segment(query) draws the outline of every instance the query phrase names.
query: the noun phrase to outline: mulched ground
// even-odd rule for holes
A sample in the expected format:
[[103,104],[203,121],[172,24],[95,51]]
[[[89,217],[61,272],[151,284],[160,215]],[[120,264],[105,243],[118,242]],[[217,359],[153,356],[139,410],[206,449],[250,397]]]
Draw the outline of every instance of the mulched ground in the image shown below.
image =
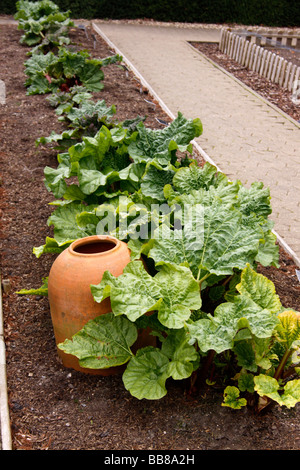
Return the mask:
[[[46,236],[52,234],[46,224],[52,208],[47,204],[53,199],[43,184],[43,170],[46,165],[56,167],[56,152],[42,147],[35,148],[35,138],[49,135],[52,130],[60,131],[64,128],[43,96],[26,96],[24,66],[27,49],[19,44],[21,33],[16,26],[0,26],[0,78],[6,82],[7,96],[6,105],[0,105],[0,165],[1,265],[2,279],[10,281],[11,291],[3,293],[4,326],[7,355],[7,376],[13,447],[17,450],[227,450],[300,450],[300,405],[290,410],[275,406],[258,415],[250,409],[235,411],[221,406],[222,394],[214,388],[202,388],[197,396],[190,397],[187,393],[187,382],[168,382],[168,395],[159,401],[139,401],[129,395],[124,388],[120,376],[102,377],[88,375],[63,368],[57,357],[47,298],[26,297],[14,294],[19,289],[39,286],[43,277],[48,275],[54,256],[45,256],[37,260],[32,253],[32,247],[43,244]],[[157,104],[155,108],[144,100],[151,99],[132,75],[117,67],[105,67],[105,90],[99,95],[109,105],[116,104],[119,119],[133,118],[139,115],[147,115],[146,126],[160,128],[157,119],[169,120]],[[300,310],[299,284],[295,274],[295,266],[289,256],[281,252],[281,269],[262,269],[274,282],[283,304]],[[87,38],[83,30],[72,31],[72,37],[81,49],[88,48],[94,57],[105,57],[111,54],[106,44],[98,37],[95,50],[90,30]]]

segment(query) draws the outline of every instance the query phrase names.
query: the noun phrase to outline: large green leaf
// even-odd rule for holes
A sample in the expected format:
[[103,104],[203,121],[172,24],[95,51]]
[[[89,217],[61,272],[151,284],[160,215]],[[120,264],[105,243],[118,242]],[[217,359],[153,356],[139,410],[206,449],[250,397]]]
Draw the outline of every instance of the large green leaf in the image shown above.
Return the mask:
[[[243,338],[241,331],[245,331],[249,338],[253,336],[260,339],[271,338],[279,322],[277,315],[281,309],[281,304],[276,303],[278,299],[275,292],[269,284],[268,280],[263,281],[260,276],[252,270],[251,276],[248,265],[242,273],[244,287],[241,294],[236,296],[233,301],[220,304],[216,309],[213,316],[208,313],[207,318],[201,319],[195,322],[189,321],[187,327],[191,337],[197,340],[201,350],[205,352],[211,349],[219,353],[234,347],[235,341]],[[245,279],[250,279],[256,285],[256,289],[255,293],[250,294],[245,285]],[[263,297],[267,293],[266,286],[269,288],[267,304],[271,309],[265,308]],[[241,356],[241,349],[238,354]]]
[[218,172],[216,168],[212,164],[206,163],[202,168],[194,163],[188,166],[190,167],[179,168],[175,175],[173,179],[173,184],[174,190],[180,194],[189,194],[195,190],[203,189],[207,190],[212,187],[225,186],[232,185],[224,174]]
[[50,15],[51,13],[55,13],[59,11],[59,7],[55,3],[50,0],[41,0],[36,2],[27,0],[20,0],[16,2],[16,9],[17,11],[14,17],[16,20],[33,18],[31,19],[38,19],[46,15]]
[[147,166],[144,175],[142,179],[141,187],[141,191],[145,196],[150,197],[159,202],[165,202],[164,190],[164,186],[168,183],[172,181],[175,171],[171,168],[167,167],[163,167],[155,162],[150,162]]
[[180,330],[172,330],[162,344],[162,352],[170,359],[169,370],[169,375],[175,380],[179,380],[187,378],[191,375],[194,369],[195,365],[199,365],[199,355],[194,346],[189,344],[190,337],[187,334],[185,328]]
[[60,164],[56,169],[46,166],[44,169],[45,181],[45,185],[49,191],[51,191],[55,197],[59,198],[63,196],[67,189],[67,185],[65,180],[70,177],[71,173],[71,167],[64,164]]
[[66,353],[71,354],[77,357],[81,366],[85,368],[100,369],[118,366],[126,363],[133,355],[130,348],[135,342],[137,338],[137,330],[134,324],[129,321],[126,317],[116,317],[111,313],[107,313],[87,322],[83,328],[70,339],[68,339],[57,346]]
[[172,123],[162,130],[154,130],[146,128],[141,122],[137,127],[138,133],[138,137],[136,141],[130,144],[129,149],[129,153],[130,155],[136,163],[147,162],[151,161],[155,159],[160,165],[168,165],[168,162],[175,163],[176,158],[174,158],[177,149],[181,151],[192,151],[191,142],[194,138],[202,134],[202,125],[199,119],[188,120],[179,112],[177,118],[172,121]]
[[95,206],[94,205],[88,206],[82,203],[72,202],[66,205],[60,206],[52,213],[48,220],[48,226],[54,225],[54,237],[60,246],[64,243],[91,235],[95,235],[95,226],[86,226],[83,228],[79,227],[76,220],[77,215],[84,211],[91,211]]
[[203,206],[199,205],[189,208],[192,217],[187,219],[192,221],[192,226],[187,225],[184,230],[173,231],[165,226],[161,227],[154,236],[153,246],[148,254],[158,264],[168,262],[176,264],[187,264],[191,269],[195,277],[199,279],[208,274],[225,275],[232,275],[235,268],[243,269],[247,263],[253,264],[258,248],[262,232],[259,227],[247,227],[243,224],[242,215],[237,209],[216,200],[211,206]]
[[167,392],[165,385],[166,381],[169,376],[169,358],[157,348],[148,347],[138,350],[136,356],[131,359],[123,375],[123,380],[125,388],[135,397],[139,399],[147,399],[152,400],[161,399]]
[[241,281],[236,287],[237,291],[241,294],[250,298],[258,305],[263,309],[268,309],[272,313],[278,313],[282,307],[282,305],[278,295],[276,292],[273,282],[266,277],[254,271],[248,264],[241,274]]
[[255,259],[255,261],[260,263],[265,266],[273,265],[279,267],[279,248],[276,244],[276,236],[272,233],[273,223],[267,218],[272,211],[270,203],[270,193],[269,188],[264,188],[262,183],[253,183],[250,188],[244,187],[240,181],[230,182],[224,174],[218,172],[216,168],[207,162],[203,168],[198,167],[194,162],[188,167],[179,168],[176,173],[171,184],[167,184],[164,188],[164,195],[170,205],[179,205],[181,206],[201,204],[204,206],[213,206],[217,200],[225,205],[230,205],[234,208],[239,211],[242,217],[242,224],[246,227],[262,231]]
[[258,376],[254,377],[254,381],[255,385],[254,390],[261,396],[270,398],[276,402],[281,406],[285,406],[288,408],[294,407],[300,400],[300,381],[299,379],[288,381],[279,394],[280,385],[276,379],[272,377],[265,375],[261,374]]
[[102,60],[94,59],[90,59],[90,54],[86,51],[80,51],[74,52],[64,47],[60,47],[57,55],[50,51],[46,54],[33,54],[25,63],[25,72],[28,77],[25,84],[28,87],[27,94],[43,94],[52,91],[58,91],[60,85],[70,79],[80,82],[88,91],[100,91],[103,87],[103,81],[104,75],[101,69],[103,65],[119,61],[123,58],[117,55]]
[[201,302],[198,284],[193,277],[189,269],[185,267],[166,265],[153,277],[146,271],[141,261],[131,261],[124,269],[123,274],[115,278],[108,272],[105,273],[99,285],[94,285],[90,287],[95,301],[100,302],[105,298],[109,296],[110,298],[112,310],[116,315],[125,315],[132,321],[152,310],[158,310],[158,320],[166,327],[178,329],[182,328],[191,315],[191,310],[201,308]]
[[157,308],[161,301],[161,291],[160,287],[154,279],[146,271],[141,261],[135,261],[128,264],[121,275],[116,278],[108,272],[105,273],[99,285],[95,285],[91,286],[91,291],[96,302],[100,302],[110,295],[111,307],[115,315],[126,315],[131,321],[135,321],[137,318],[146,313]]
[[246,329],[259,338],[269,338],[273,333],[278,321],[276,316],[266,309],[262,309],[249,298],[240,296],[236,298],[235,302],[229,302],[219,305],[215,311],[214,316],[208,315],[208,318],[199,320],[193,323],[189,323],[187,327],[192,337],[196,338],[200,348],[204,353],[211,349],[219,353],[233,348],[235,339],[240,330]]
[[263,183],[259,182],[253,182],[250,188],[245,188],[247,187],[241,185],[239,192],[239,204],[241,212],[248,217],[252,213],[259,217],[260,216],[266,217],[271,214],[272,211],[270,203],[270,188],[264,188]]
[[190,318],[192,310],[198,310],[201,306],[201,301],[198,283],[195,280],[189,268],[183,266],[165,265],[164,264],[154,278],[156,282],[160,287],[162,295],[162,301],[158,309],[158,318],[162,324],[169,328],[179,329],[183,327],[186,321]]

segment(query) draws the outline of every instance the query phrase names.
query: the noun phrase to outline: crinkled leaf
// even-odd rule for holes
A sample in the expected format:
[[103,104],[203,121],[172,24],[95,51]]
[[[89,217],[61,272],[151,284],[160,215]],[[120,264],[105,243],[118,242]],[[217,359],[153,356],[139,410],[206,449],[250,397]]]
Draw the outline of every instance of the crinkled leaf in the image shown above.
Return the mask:
[[199,119],[188,120],[179,112],[177,118],[173,120],[171,124],[162,130],[154,130],[146,128],[141,122],[137,127],[138,135],[136,142],[130,143],[129,150],[130,155],[136,163],[147,162],[154,159],[161,165],[168,165],[169,162],[176,163],[172,161],[172,156],[177,149],[182,151],[187,150],[191,151],[190,142],[195,138],[202,134],[202,125]]
[[255,376],[254,379],[255,386],[254,388],[257,393],[262,397],[266,397],[270,398],[276,402],[281,406],[286,406],[287,408],[291,408],[295,406],[300,400],[300,381],[299,379],[288,381],[283,388],[283,392],[279,393],[280,385],[276,379],[272,377],[266,375],[260,374],[259,376]]
[[148,164],[143,177],[141,185],[141,190],[144,195],[152,198],[160,202],[165,201],[164,192],[164,186],[173,180],[174,170],[168,168],[162,167],[154,162],[150,162],[152,163]]
[[237,291],[241,294],[250,298],[259,306],[264,309],[268,309],[270,312],[275,313],[279,312],[282,306],[278,295],[276,292],[273,282],[266,277],[254,271],[248,264],[242,272],[241,277],[241,281],[236,287]]
[[199,362],[199,355],[194,346],[189,344],[189,337],[184,329],[180,330],[175,330],[171,331],[163,342],[161,351],[170,359],[169,370],[170,376],[175,380],[179,380],[187,378],[191,375],[194,369],[194,364]]
[[298,343],[300,340],[300,313],[296,311],[288,309],[278,314],[278,319],[279,317],[280,322],[277,329],[277,332],[280,338],[280,341],[284,343],[286,348],[289,349],[293,348],[293,343],[296,343],[296,347],[298,347]]
[[169,328],[179,329],[182,328],[191,315],[191,311],[199,309],[202,306],[198,284],[195,280],[189,268],[183,266],[163,265],[154,278],[156,282],[160,287],[162,295],[162,301],[158,310],[158,318],[162,324]]
[[221,304],[215,311],[214,317],[209,317],[209,319],[198,320],[195,325],[187,325],[192,336],[196,336],[200,349],[205,352],[213,348],[218,354],[225,350],[233,348],[235,337],[240,329],[246,328],[255,336],[259,338],[267,338],[271,336],[278,322],[277,317],[266,309],[262,309],[251,300],[245,297],[238,297],[233,304],[230,302]]
[[190,317],[192,309],[197,309],[201,307],[201,302],[198,284],[194,279],[189,269],[184,267],[174,266],[163,266],[161,270],[153,277],[149,275],[141,261],[131,261],[124,269],[123,274],[115,278],[108,273],[104,276],[99,285],[95,285],[91,286],[92,293],[94,298],[97,302],[101,302],[105,295],[110,297],[112,311],[117,315],[125,314],[131,321],[134,321],[142,315],[153,310],[157,310],[160,322],[166,327],[178,329],[183,327],[186,320]]
[[169,358],[157,348],[147,347],[148,348],[139,349],[135,357],[132,358],[128,364],[123,376],[124,387],[135,397],[140,400],[145,399],[154,400],[159,399],[166,395],[167,391],[165,385],[166,381],[169,376]]
[[71,354],[77,357],[81,366],[85,368],[100,369],[118,366],[126,363],[133,355],[130,348],[137,339],[137,330],[134,324],[124,317],[115,317],[111,312],[100,316],[86,323],[84,327],[70,339],[64,341],[57,346],[66,353]]
[[143,263],[138,261],[128,263],[121,275],[116,278],[109,273],[106,272],[99,285],[95,285],[91,286],[91,291],[96,302],[101,302],[105,296],[110,296],[111,308],[115,315],[120,315],[125,314],[131,321],[135,321],[138,317],[148,312],[157,308],[160,301],[161,295],[160,287],[152,277],[147,272],[144,268]]
[[255,260],[263,266],[274,266],[278,268],[280,267],[279,260],[279,246],[276,244],[277,236],[270,231],[264,233],[264,236],[260,243],[258,251]]
[[[277,316],[273,310],[275,305],[271,302],[267,304],[272,306],[272,311],[268,310],[261,302],[261,297],[258,293],[264,291],[265,287],[258,274],[253,271],[251,277],[254,282],[257,275],[260,281],[256,284],[261,290],[251,297],[248,293],[237,296],[230,302],[220,304],[216,309],[213,316],[207,314],[207,318],[201,319],[193,323],[189,322],[187,326],[189,332],[193,338],[197,339],[200,349],[205,352],[213,348],[218,354],[227,349],[233,349],[235,339],[241,339],[240,330],[250,331],[253,336],[260,339],[270,338],[279,322]],[[243,272],[250,270],[248,266]],[[276,300],[276,295],[274,292],[273,296]],[[253,363],[253,355],[251,360]]]
[[270,188],[264,188],[263,183],[259,182],[252,183],[250,188],[245,188],[247,187],[241,185],[239,192],[239,201],[240,209],[243,214],[247,216],[254,212],[257,217],[261,216],[266,217],[272,213],[272,209],[270,203]]
[[48,226],[54,225],[54,237],[56,241],[60,244],[73,240],[96,234],[94,231],[96,227],[92,226],[87,226],[83,228],[79,227],[76,220],[77,215],[84,211],[91,211],[97,205],[86,206],[85,204],[76,202],[72,202],[66,205],[60,206],[52,213],[48,220]]
[[[76,127],[78,126],[83,127],[91,124],[96,122],[102,125],[108,125],[111,121],[116,112],[116,109],[114,105],[107,107],[105,101],[103,100],[95,102],[91,100],[84,100],[79,107],[72,107],[69,112],[66,113],[65,117],[70,123],[69,125],[72,127]],[[76,99],[76,94],[73,98],[73,100]]]
[[202,168],[193,163],[189,167],[185,168],[179,168],[175,175],[173,179],[173,184],[175,191],[181,194],[190,194],[192,191],[202,189],[208,190],[212,186],[214,187],[232,185],[224,174],[218,172],[216,168],[212,164],[206,163]]
[[242,407],[247,405],[247,401],[243,398],[239,398],[240,396],[240,392],[238,388],[233,386],[227,386],[225,390],[224,391],[224,401],[221,406],[224,406],[229,407],[235,409],[241,409]]
[[261,232],[260,227],[244,227],[240,211],[216,201],[213,205],[209,206],[190,208],[190,212],[196,214],[191,227],[188,225],[186,230],[178,231],[172,231],[166,227],[162,227],[154,237],[153,247],[148,254],[157,264],[168,262],[177,264],[188,263],[195,277],[200,278],[207,273],[219,275],[232,275],[235,268],[242,269],[249,263],[253,263],[257,253]]

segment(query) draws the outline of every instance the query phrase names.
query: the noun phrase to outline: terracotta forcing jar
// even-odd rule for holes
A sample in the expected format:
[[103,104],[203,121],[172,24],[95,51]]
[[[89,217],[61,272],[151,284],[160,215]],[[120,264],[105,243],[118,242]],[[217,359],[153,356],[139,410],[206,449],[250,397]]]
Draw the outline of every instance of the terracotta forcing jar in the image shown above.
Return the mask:
[[[97,235],[76,240],[56,258],[49,273],[48,286],[48,296],[56,344],[63,342],[66,338],[71,339],[88,321],[111,311],[109,297],[100,303],[95,302],[91,294],[90,285],[100,283],[104,273],[107,269],[115,276],[122,274],[124,268],[130,261],[130,251],[127,244],[113,237]],[[106,375],[120,372],[120,367],[97,370],[81,368],[76,357],[57,349],[64,366],[87,373]]]

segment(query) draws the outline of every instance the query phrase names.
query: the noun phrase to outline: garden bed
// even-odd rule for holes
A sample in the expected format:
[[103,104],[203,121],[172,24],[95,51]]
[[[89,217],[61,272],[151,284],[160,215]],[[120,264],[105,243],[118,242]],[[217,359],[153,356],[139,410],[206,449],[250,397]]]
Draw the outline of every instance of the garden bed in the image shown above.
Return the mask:
[[[47,298],[15,295],[19,289],[40,286],[41,278],[47,275],[54,259],[54,255],[44,255],[39,261],[32,253],[32,247],[42,244],[50,231],[46,224],[52,208],[48,204],[53,198],[44,185],[43,167],[56,165],[57,152],[43,147],[35,147],[35,139],[48,135],[53,130],[58,132],[64,129],[45,97],[40,95],[26,96],[24,66],[27,49],[18,43],[22,33],[14,26],[0,26],[0,38],[2,46],[0,78],[6,82],[7,98],[6,106],[1,106],[0,128],[1,150],[0,156],[1,192],[1,268],[2,278],[10,281],[11,291],[3,294],[4,326],[7,355],[7,377],[13,444],[14,449],[39,450],[226,450],[300,450],[299,425],[300,404],[293,409],[281,408],[275,405],[258,415],[250,409],[234,410],[222,407],[223,391],[213,387],[204,387],[194,395],[188,395],[189,383],[184,381],[168,382],[168,394],[159,401],[138,401],[124,389],[121,376],[97,377],[65,369],[58,360]],[[151,98],[131,74],[115,66],[108,66],[105,70],[104,90],[98,94],[109,105],[115,104],[119,120],[147,115],[146,126],[158,128],[164,127],[156,120],[170,121],[160,107],[147,103]],[[272,280],[284,305],[300,310],[299,285],[295,272],[295,266],[289,256],[281,250],[281,267],[259,269]],[[91,30],[72,29],[70,36],[82,49],[87,48],[94,57],[106,57],[112,52],[99,37],[95,44]]]

